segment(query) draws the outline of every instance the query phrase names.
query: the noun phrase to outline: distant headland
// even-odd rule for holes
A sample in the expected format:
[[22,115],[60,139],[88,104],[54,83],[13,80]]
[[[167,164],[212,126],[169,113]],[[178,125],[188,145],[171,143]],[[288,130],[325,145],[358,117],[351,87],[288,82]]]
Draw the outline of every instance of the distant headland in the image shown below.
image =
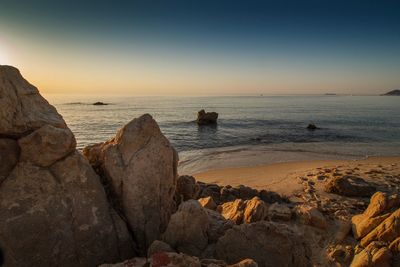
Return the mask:
[[391,91],[390,91],[382,95],[387,96],[400,96],[400,89],[396,89]]

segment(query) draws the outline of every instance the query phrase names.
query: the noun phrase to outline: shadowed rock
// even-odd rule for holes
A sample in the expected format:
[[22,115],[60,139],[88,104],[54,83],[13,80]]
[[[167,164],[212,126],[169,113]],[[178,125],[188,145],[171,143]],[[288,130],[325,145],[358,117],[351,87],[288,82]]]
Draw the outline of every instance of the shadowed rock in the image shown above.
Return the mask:
[[90,162],[110,188],[110,193],[116,207],[126,216],[128,224],[135,237],[142,255],[151,243],[159,238],[161,233],[165,230],[171,214],[175,209],[174,199],[177,177],[177,165],[178,157],[176,152],[165,136],[161,132],[155,120],[150,115],[146,114],[131,121],[117,132],[115,137],[106,142],[84,148],[83,152]]
[[104,262],[118,261],[134,256],[133,244],[125,224],[109,205],[103,188],[98,177],[84,157],[75,150],[75,138],[55,109],[41,96],[36,88],[28,83],[14,67],[0,66],[0,137],[0,179],[0,245],[4,250],[6,266],[95,266]]
[[205,110],[203,109],[199,111],[197,115],[197,124],[200,125],[205,125],[216,124],[217,122],[218,117],[218,113],[214,112],[205,112]]

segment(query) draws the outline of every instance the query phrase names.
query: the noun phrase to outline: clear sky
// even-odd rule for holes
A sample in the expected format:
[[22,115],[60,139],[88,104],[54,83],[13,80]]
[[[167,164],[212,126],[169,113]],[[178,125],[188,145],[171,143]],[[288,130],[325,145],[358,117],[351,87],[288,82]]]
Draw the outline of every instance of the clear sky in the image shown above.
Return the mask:
[[296,94],[325,93],[376,94],[400,87],[400,1],[358,1],[284,0],[280,1],[190,0],[97,1],[29,0],[0,0],[0,64],[14,65],[22,71],[25,77],[45,93],[87,93],[96,94],[111,93],[137,95],[220,95],[243,94]]

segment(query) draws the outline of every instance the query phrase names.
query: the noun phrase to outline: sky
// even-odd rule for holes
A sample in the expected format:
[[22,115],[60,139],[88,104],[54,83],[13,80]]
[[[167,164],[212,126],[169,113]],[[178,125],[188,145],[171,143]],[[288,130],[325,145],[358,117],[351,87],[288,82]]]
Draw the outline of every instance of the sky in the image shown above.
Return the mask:
[[378,94],[400,87],[400,1],[304,0],[259,1],[213,0],[182,0],[105,1],[0,0],[0,65],[12,65],[20,69],[23,75],[43,93],[144,95],[215,95],[306,94],[336,93],[343,94]]

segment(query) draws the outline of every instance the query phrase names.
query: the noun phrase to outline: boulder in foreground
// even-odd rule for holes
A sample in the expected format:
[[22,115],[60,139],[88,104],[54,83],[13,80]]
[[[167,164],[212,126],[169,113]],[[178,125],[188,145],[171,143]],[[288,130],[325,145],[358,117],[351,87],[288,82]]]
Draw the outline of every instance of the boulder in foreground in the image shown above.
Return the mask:
[[0,244],[5,256],[5,266],[95,266],[103,262],[118,261],[134,256],[134,245],[124,222],[110,206],[100,180],[87,161],[75,148],[75,138],[55,109],[41,96],[36,88],[28,83],[14,67],[0,66],[0,219]]
[[154,119],[148,113],[133,120],[118,131],[115,137],[106,142],[87,147],[82,151],[110,189],[110,195],[117,209],[125,215],[129,226],[136,239],[140,251],[143,255],[151,243],[159,238],[161,233],[165,230],[171,215],[175,209],[175,203],[174,199],[177,177],[177,165],[178,157],[176,152],[168,140],[162,133]]
[[298,235],[286,225],[269,222],[262,221],[254,223],[235,226],[226,232],[225,235],[218,240],[216,250],[216,257],[223,260],[230,264],[249,258],[253,259],[260,267],[275,266],[296,266],[300,267],[305,266],[311,266],[310,256],[311,252],[308,246],[299,235]]

